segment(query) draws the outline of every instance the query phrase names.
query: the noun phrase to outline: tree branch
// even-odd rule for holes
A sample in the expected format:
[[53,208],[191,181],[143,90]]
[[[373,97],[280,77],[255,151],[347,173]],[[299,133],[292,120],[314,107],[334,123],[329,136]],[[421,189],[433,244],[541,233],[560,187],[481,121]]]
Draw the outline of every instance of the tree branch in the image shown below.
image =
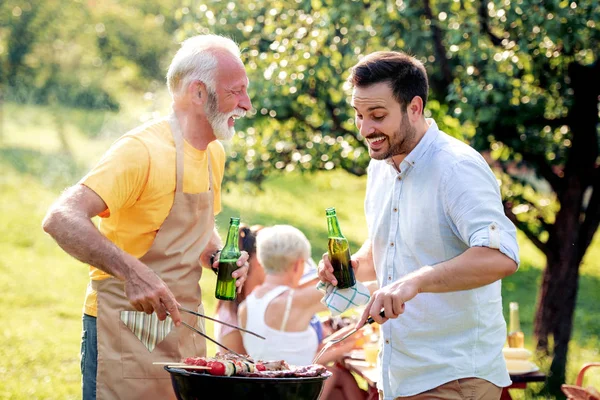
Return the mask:
[[[534,218],[540,224],[543,230],[549,231],[552,229],[552,225],[545,222],[543,218],[543,217],[538,214],[530,217]],[[538,207],[534,204],[526,199],[522,197],[519,197],[519,204],[523,204],[529,206],[531,209],[538,210]]]
[[538,174],[546,180],[557,194],[561,193],[563,189],[562,179],[555,173],[546,159],[543,155],[539,154],[530,153],[526,151],[521,151],[520,153],[526,163],[535,165],[535,169]]
[[584,255],[586,250],[591,243],[600,223],[600,173],[596,169],[592,190],[592,194],[586,208],[585,219],[581,225],[578,243],[578,249],[581,259]]
[[452,82],[452,72],[446,56],[446,50],[442,42],[442,32],[434,19],[430,3],[430,0],[424,0],[424,13],[431,23],[430,27],[434,43],[434,47],[436,55],[436,59],[441,63],[441,69],[443,77],[443,83],[448,87]]
[[331,100],[329,96],[324,96],[326,108],[330,116],[333,123],[333,131],[340,132],[345,135],[350,135],[355,138],[358,142],[362,143],[358,136],[358,130],[354,131],[350,131],[342,127],[342,122],[339,117],[335,112],[336,106]]
[[521,230],[534,245],[541,251],[546,255],[548,254],[548,249],[547,245],[538,238],[527,226],[524,222],[520,221],[512,211],[509,206],[507,202],[503,202],[504,208],[505,213],[507,216],[519,230]]
[[496,46],[500,46],[502,43],[502,38],[498,37],[491,32],[488,22],[487,8],[488,0],[480,0],[480,6],[478,12],[479,20],[481,27],[481,31],[489,37],[492,43]]
[[527,121],[528,126],[536,125],[545,126],[549,126],[552,128],[557,128],[564,125],[570,125],[570,120],[568,116],[559,118],[552,119],[548,119],[542,116],[538,116]]
[[286,121],[290,117],[294,118],[300,122],[303,123],[308,126],[311,130],[315,132],[319,131],[321,127],[316,126],[312,125],[307,121],[306,116],[302,115],[300,112],[293,108],[288,116],[280,116],[279,113],[276,117],[277,120]]
[[[552,188],[556,193],[560,193],[563,188],[562,179],[554,171],[543,154],[538,154],[529,152],[523,149],[518,151],[522,156],[525,163],[535,166],[536,172],[550,184]],[[501,124],[495,126],[490,135],[502,139],[517,139],[520,135],[517,129],[516,125],[505,125]],[[552,127],[557,127],[562,125],[568,118],[562,118],[550,120],[543,117],[535,117],[521,122],[522,125],[530,127],[535,126],[544,126],[548,125]]]
[[365,175],[366,173],[366,169],[362,167],[356,166],[353,166],[349,167],[342,167],[345,171],[355,176],[360,177]]

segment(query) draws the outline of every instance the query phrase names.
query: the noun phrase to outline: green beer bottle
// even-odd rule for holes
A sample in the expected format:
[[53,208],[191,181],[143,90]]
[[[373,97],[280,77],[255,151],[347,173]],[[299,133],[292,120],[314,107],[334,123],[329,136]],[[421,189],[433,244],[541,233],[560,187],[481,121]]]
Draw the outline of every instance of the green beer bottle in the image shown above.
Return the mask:
[[219,263],[218,274],[215,293],[215,298],[223,300],[235,300],[236,296],[236,279],[232,278],[232,273],[239,268],[236,263],[241,254],[239,248],[239,230],[240,218],[230,217],[230,224],[225,245],[220,254]]
[[351,287],[355,285],[356,281],[353,269],[351,265],[349,243],[341,232],[336,214],[335,208],[331,207],[326,209],[328,232],[328,250],[330,261],[334,269],[333,273],[337,281],[337,287],[342,289]]

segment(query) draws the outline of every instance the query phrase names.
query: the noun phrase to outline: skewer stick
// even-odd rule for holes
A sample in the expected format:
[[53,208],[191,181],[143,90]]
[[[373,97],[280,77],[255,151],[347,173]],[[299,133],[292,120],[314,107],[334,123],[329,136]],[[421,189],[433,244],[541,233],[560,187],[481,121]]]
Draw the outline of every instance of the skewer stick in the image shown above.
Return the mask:
[[176,366],[183,365],[188,365],[182,362],[153,362],[153,365],[168,365],[173,366],[178,365]]
[[165,365],[169,367],[176,368],[180,368],[194,370],[208,370],[212,368],[207,366],[203,366],[189,365],[184,363],[168,362],[153,362],[153,365]]

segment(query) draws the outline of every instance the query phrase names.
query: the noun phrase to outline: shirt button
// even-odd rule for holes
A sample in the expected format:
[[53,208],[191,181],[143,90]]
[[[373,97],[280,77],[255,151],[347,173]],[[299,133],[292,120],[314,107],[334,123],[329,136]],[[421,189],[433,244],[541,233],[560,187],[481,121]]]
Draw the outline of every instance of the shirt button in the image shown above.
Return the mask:
[[387,339],[386,338],[385,343],[389,345],[390,343],[389,339]]
[[392,248],[394,246],[394,242],[391,242],[390,245]]
[[390,280],[391,282],[392,278],[391,275],[390,277],[389,275],[388,280]]
[[396,212],[399,210],[396,208],[394,208],[393,211]]
[[403,178],[400,176],[398,176],[397,179],[400,180]]

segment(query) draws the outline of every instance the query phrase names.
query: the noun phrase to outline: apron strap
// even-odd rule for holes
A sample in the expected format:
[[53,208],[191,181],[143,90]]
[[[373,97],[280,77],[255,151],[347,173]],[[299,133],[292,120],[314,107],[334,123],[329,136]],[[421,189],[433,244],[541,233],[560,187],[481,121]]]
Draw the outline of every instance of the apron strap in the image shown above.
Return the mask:
[[176,151],[176,192],[181,193],[183,192],[184,159],[183,142],[183,136],[181,131],[180,126],[175,113],[172,113],[168,118],[171,128],[175,145]]
[[[184,161],[183,138],[179,123],[175,114],[173,112],[169,117],[169,122],[173,135],[176,151],[176,192],[183,192]],[[209,182],[208,191],[213,191],[213,180],[211,164],[210,153],[207,146],[206,152],[207,156],[208,174]]]
[[208,191],[212,191],[213,185],[213,178],[211,165],[210,152],[208,148],[208,146],[206,150],[207,158],[208,172],[209,182]]

